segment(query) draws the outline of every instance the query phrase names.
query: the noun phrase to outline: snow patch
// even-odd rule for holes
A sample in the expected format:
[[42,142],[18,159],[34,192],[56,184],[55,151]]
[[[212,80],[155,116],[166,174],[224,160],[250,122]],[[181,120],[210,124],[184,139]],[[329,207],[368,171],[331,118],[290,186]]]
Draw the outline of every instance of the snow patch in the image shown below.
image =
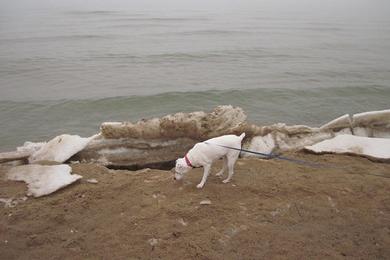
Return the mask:
[[5,208],[9,207],[13,207],[17,205],[13,203],[13,199],[11,198],[6,199],[8,198],[0,198],[0,202],[3,203],[4,203],[4,206]]
[[40,149],[32,154],[29,158],[29,163],[35,163],[39,161],[53,161],[57,162],[62,163],[69,159],[72,156],[85,148],[86,146],[95,136],[87,138],[83,138],[77,135],[72,135],[64,134],[54,138],[47,143],[43,145]]
[[331,153],[349,153],[369,156],[381,159],[390,159],[390,139],[375,138],[363,137],[359,136],[347,135],[339,135],[332,139],[323,141],[312,146],[306,146],[305,149],[316,153],[330,152]]
[[18,203],[23,202],[27,200],[27,197],[24,196],[24,197],[13,199],[15,198],[0,198],[0,202],[3,203],[5,208],[9,207],[10,208],[15,207]]
[[7,173],[7,177],[9,180],[22,181],[26,182],[28,187],[27,195],[37,197],[47,195],[60,189],[76,181],[83,177],[76,174],[71,175],[71,167],[67,165],[61,164],[63,165],[46,166],[38,165],[28,165],[18,166],[13,168]]

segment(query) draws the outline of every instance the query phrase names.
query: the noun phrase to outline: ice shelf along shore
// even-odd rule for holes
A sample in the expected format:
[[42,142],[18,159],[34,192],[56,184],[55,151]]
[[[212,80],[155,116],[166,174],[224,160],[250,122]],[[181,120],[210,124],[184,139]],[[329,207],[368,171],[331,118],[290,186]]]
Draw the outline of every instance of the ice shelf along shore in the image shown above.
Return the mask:
[[[92,162],[112,167],[126,167],[130,169],[137,168],[169,166],[179,157],[183,156],[194,144],[221,135],[246,133],[246,137],[243,141],[243,148],[262,153],[280,152],[292,150],[302,150],[318,153],[348,153],[386,160],[390,160],[390,110],[365,112],[353,115],[345,114],[319,127],[312,127],[301,125],[295,125],[289,126],[282,123],[266,126],[255,125],[247,122],[247,116],[241,108],[229,106],[220,106],[208,113],[201,111],[189,113],[179,113],[146,120],[141,120],[135,123],[127,122],[106,122],[101,125],[100,133],[90,137],[85,138],[75,135],[64,134],[53,138],[47,142],[37,143],[27,142],[15,151],[6,153],[0,153],[0,164],[4,164],[8,167],[13,166],[7,174],[8,179],[27,182],[29,195],[36,197],[47,195],[76,181],[83,177],[76,174],[71,175],[71,167],[65,164],[48,166],[48,161],[52,164],[64,163],[73,161]],[[241,156],[253,156],[243,152]]]
[[[143,120],[134,123],[130,122],[110,122],[102,123],[99,134],[88,138],[65,134],[54,138],[46,143],[27,143],[14,152],[0,154],[0,162],[13,161],[17,160],[19,164],[32,163],[38,163],[42,161],[54,161],[62,163],[69,161],[78,161],[95,162],[105,165],[117,166],[144,165],[171,161],[184,154],[196,143],[214,137],[227,134],[237,134],[246,133],[246,137],[243,142],[243,148],[263,153],[278,152],[301,149],[341,135],[359,136],[369,138],[390,138],[390,110],[365,112],[353,115],[345,114],[319,127],[312,127],[301,125],[288,125],[281,123],[265,126],[256,125],[247,122],[247,117],[241,107],[226,106],[219,106],[209,113],[202,111],[187,113],[177,113],[158,118]],[[246,153],[242,156],[253,156]]]

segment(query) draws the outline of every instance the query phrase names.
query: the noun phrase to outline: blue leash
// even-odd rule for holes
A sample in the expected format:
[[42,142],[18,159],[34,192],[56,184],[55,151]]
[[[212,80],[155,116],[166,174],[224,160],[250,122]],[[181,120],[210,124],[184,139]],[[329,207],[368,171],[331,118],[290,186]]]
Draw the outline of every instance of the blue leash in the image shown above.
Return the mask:
[[259,155],[265,157],[269,159],[273,159],[273,158],[281,160],[289,161],[297,164],[309,166],[315,168],[339,168],[337,167],[336,167],[320,163],[309,162],[307,161],[291,158],[286,157],[271,153],[269,154],[258,152],[248,150],[244,149],[240,149],[232,147],[216,144],[205,142],[204,143],[206,144],[210,144],[215,145],[226,148],[243,152]]

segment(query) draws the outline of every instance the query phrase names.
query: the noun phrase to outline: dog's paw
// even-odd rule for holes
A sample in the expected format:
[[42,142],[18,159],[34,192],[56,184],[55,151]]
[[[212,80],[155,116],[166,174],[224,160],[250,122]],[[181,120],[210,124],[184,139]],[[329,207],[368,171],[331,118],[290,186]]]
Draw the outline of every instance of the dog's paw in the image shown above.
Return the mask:
[[200,189],[203,188],[204,184],[200,183],[196,186],[199,190]]
[[218,174],[217,172],[215,176],[220,177],[221,177],[223,176],[223,172],[218,172]]
[[230,182],[230,179],[226,179],[222,181],[224,184],[225,182],[225,184]]

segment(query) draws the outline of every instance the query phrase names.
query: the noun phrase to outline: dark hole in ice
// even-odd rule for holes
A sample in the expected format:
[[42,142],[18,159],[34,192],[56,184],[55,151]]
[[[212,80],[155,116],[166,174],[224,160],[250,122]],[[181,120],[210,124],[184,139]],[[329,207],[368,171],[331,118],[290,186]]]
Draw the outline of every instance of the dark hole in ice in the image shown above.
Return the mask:
[[174,166],[175,168],[175,161],[177,160],[171,160],[169,161],[165,161],[149,163],[141,164],[117,164],[107,165],[106,167],[110,169],[117,170],[127,170],[134,171],[144,169],[146,168],[164,170],[171,170]]

